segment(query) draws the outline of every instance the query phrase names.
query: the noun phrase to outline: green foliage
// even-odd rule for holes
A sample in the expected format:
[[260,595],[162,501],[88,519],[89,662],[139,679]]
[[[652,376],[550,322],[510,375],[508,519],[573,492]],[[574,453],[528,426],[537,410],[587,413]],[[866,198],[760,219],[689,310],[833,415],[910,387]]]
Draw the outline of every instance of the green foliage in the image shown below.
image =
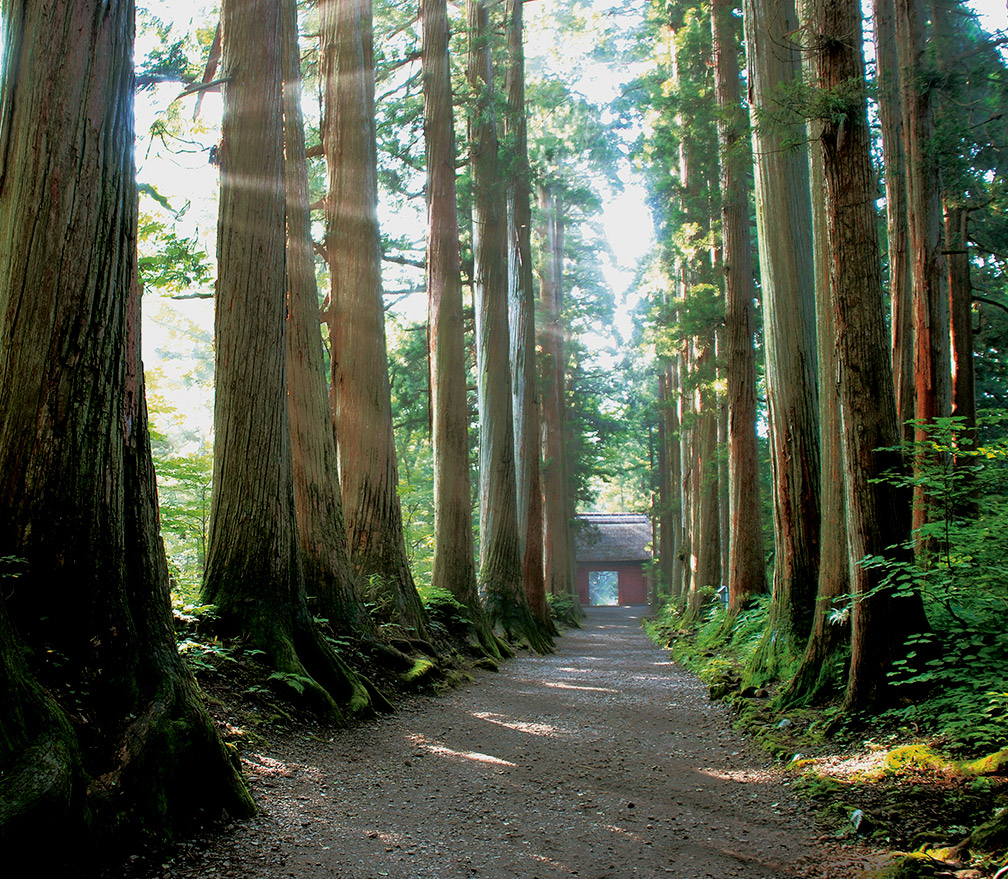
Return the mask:
[[881,567],[887,572],[883,586],[897,593],[918,589],[941,650],[938,655],[924,643],[928,635],[912,646],[908,656],[897,661],[891,677],[901,685],[926,691],[925,699],[889,710],[884,719],[940,736],[950,749],[976,753],[994,749],[1008,739],[1008,716],[1005,693],[1008,689],[1008,639],[1003,622],[1008,599],[1008,536],[1004,524],[1008,519],[1008,437],[997,438],[973,448],[963,445],[963,426],[955,419],[940,419],[909,452],[925,463],[916,475],[889,477],[900,485],[926,484],[932,502],[930,519],[917,534],[932,539],[941,550],[936,556],[900,561],[878,558],[864,559],[863,564]]
[[580,628],[580,620],[577,606],[573,595],[547,593],[547,603],[551,617],[559,626],[570,628]]
[[467,607],[461,603],[445,588],[432,585],[425,585],[418,588],[423,604],[432,622],[442,627],[454,635],[463,635],[472,624]]

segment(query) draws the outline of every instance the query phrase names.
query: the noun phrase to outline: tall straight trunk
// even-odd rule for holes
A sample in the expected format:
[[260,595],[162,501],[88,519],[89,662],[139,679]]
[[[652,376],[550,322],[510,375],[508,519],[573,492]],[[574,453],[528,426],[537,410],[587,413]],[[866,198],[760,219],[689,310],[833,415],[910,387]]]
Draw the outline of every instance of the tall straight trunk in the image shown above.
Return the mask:
[[924,539],[918,530],[932,519],[931,502],[925,486],[927,470],[935,465],[935,455],[924,451],[936,420],[950,414],[950,391],[949,309],[947,297],[942,295],[943,257],[941,250],[941,209],[938,164],[933,145],[934,127],[933,89],[924,82],[926,74],[924,7],[918,0],[895,0],[895,19],[906,154],[907,207],[913,293],[915,416],[915,441],[918,445],[914,465],[915,480],[912,527],[917,535],[917,552],[925,558],[933,551],[933,541]]
[[510,146],[507,203],[507,278],[511,372],[518,524],[522,562],[522,576],[530,611],[547,633],[555,632],[546,600],[544,573],[543,508],[539,447],[541,431],[536,356],[535,297],[531,251],[531,193],[527,143],[525,97],[525,72],[523,42],[523,0],[507,0],[505,11],[508,57],[505,129]]
[[371,0],[323,0],[319,7],[325,101],[323,140],[328,169],[326,252],[330,267],[331,291],[328,319],[332,356],[331,407],[336,436],[341,489],[352,567],[386,607],[387,617],[425,638],[427,619],[408,566],[398,490],[399,483],[392,422],[381,278],[381,249],[377,210],[377,161],[374,114],[374,62]]
[[767,630],[750,666],[753,677],[773,677],[804,648],[812,624],[819,564],[819,457],[813,267],[808,162],[804,148],[788,146],[805,140],[804,125],[779,121],[769,124],[760,115],[773,113],[787,88],[802,81],[799,51],[793,37],[799,27],[792,0],[745,0],[744,17],[753,136],[758,239],[763,298],[766,369],[774,508],[775,556],[772,605]]
[[422,57],[428,217],[427,278],[429,305],[429,350],[434,480],[435,537],[432,584],[445,588],[466,608],[479,644],[492,656],[499,656],[502,650],[484,616],[478,594],[472,524],[468,402],[467,397],[456,188],[454,127],[448,50],[449,34],[446,0],[423,0],[421,7],[423,42]]
[[480,580],[491,621],[502,625],[509,635],[526,638],[536,651],[552,649],[531,615],[522,578],[521,541],[518,526],[514,433],[509,357],[505,188],[500,165],[494,106],[494,83],[488,8],[484,0],[468,0],[468,31],[467,78],[474,99],[468,124],[473,192],[474,291],[478,385],[480,459]]
[[[0,552],[0,693],[0,836],[7,863],[31,863],[40,874],[94,859],[103,846],[164,837],[221,808],[247,816],[254,806],[214,729],[195,684],[177,654],[150,447],[140,346],[140,297],[136,257],[137,214],[133,100],[134,3],[46,1],[2,4],[4,80],[0,81]],[[185,777],[198,772],[208,796],[194,804]],[[63,845],[53,846],[53,828],[58,826]]]
[[[975,450],[977,439],[977,422],[973,341],[972,292],[969,258],[967,247],[969,210],[965,207],[947,206],[945,212],[945,237],[948,256],[948,270],[951,322],[952,364],[952,416],[960,420],[956,428],[956,447],[963,451]],[[967,456],[956,461],[965,479],[970,481],[966,486],[966,512],[976,513],[976,500],[971,475],[972,458]]]
[[690,593],[693,576],[696,543],[695,528],[696,467],[694,454],[696,439],[695,399],[693,394],[687,391],[693,357],[688,345],[683,345],[677,357],[677,375],[679,391],[680,455],[681,500],[682,512],[682,535],[679,555],[682,561],[681,586],[678,596],[680,604],[685,604]]
[[[898,561],[910,532],[905,493],[884,482],[881,476],[900,467],[899,430],[887,340],[884,331],[882,286],[874,208],[875,177],[870,160],[870,143],[861,38],[861,13],[857,0],[817,0],[812,51],[821,90],[842,90],[849,105],[842,124],[828,120],[821,130],[826,188],[827,225],[830,248],[830,299],[834,322],[841,414],[850,575],[853,595],[851,653],[846,705],[851,710],[883,699],[887,673],[906,635],[924,623],[920,599],[905,599],[898,611],[889,587],[884,586],[885,569],[860,564],[867,554]],[[837,33],[850,35],[848,39],[836,39]]]
[[661,586],[671,591],[673,564],[676,542],[676,523],[673,516],[673,495],[678,492],[678,485],[673,485],[671,472],[669,414],[672,403],[669,398],[669,377],[667,365],[661,363],[657,378],[658,439],[658,467],[659,475],[657,519],[659,524],[658,532],[659,540],[657,544]]
[[668,440],[669,476],[671,487],[671,524],[673,552],[671,574],[671,599],[678,600],[684,593],[684,562],[687,544],[685,543],[684,490],[682,451],[683,425],[680,416],[681,398],[680,357],[673,356],[667,369],[669,402],[666,412],[665,423]]
[[897,50],[894,0],[873,0],[873,11],[879,119],[881,124],[886,205],[890,308],[891,352],[898,416],[904,441],[912,443],[915,400],[914,375],[913,289],[910,277],[907,206],[907,182],[905,164],[903,121],[901,105],[900,66]]
[[281,5],[273,0],[230,0],[222,7],[222,59],[229,75],[223,91],[224,107],[220,153],[221,185],[218,230],[218,280],[215,301],[215,436],[213,493],[203,594],[208,603],[216,603],[223,630],[247,638],[278,673],[299,678],[288,695],[302,697],[323,714],[338,715],[370,707],[365,685],[350,672],[322,638],[307,607],[296,519],[286,363],[287,349],[286,201],[283,144]]
[[287,228],[287,378],[295,502],[302,563],[308,595],[313,596],[314,612],[327,619],[335,631],[369,633],[373,625],[356,590],[351,570],[338,476],[337,455],[324,372],[323,342],[319,322],[319,302],[310,225],[308,178],[301,99],[301,61],[297,35],[297,8],[295,0],[282,0],[283,53],[283,98]]
[[[825,173],[820,120],[810,120],[809,125],[810,181],[813,229],[818,359],[821,496],[820,562],[816,604],[811,633],[801,662],[786,690],[789,698],[800,699],[829,697],[840,683],[836,660],[850,639],[850,622],[840,613],[849,600],[850,569],[848,556],[839,388],[837,382],[836,324],[830,304],[830,244],[828,235],[825,195]],[[803,25],[813,30],[816,12],[813,0],[801,4]]]
[[576,586],[571,574],[574,553],[568,505],[568,482],[566,432],[564,405],[564,374],[566,362],[562,310],[563,286],[563,228],[560,196],[548,186],[539,188],[538,199],[544,226],[540,275],[540,296],[544,320],[540,346],[543,358],[542,413],[543,453],[545,577],[547,590],[552,594],[577,597]]
[[729,521],[727,539],[729,556],[726,580],[730,612],[736,612],[767,590],[762,528],[756,419],[755,315],[754,310],[755,290],[749,227],[749,198],[747,182],[748,156],[743,148],[747,125],[740,103],[740,81],[738,65],[739,38],[735,30],[732,0],[713,0],[711,12],[720,155],[721,216],[726,304],[725,331],[726,342],[725,363],[728,409],[728,501]]

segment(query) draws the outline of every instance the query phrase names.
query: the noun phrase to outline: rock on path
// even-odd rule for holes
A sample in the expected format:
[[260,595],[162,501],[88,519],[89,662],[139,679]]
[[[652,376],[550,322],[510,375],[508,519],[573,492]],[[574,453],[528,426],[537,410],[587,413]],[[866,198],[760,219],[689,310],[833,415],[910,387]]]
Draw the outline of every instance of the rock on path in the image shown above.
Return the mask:
[[524,656],[506,663],[498,674],[480,673],[477,682],[440,697],[415,699],[399,713],[356,728],[333,732],[329,741],[301,734],[271,744],[245,761],[262,814],[216,838],[184,849],[152,876],[204,878],[208,876],[389,879],[592,879],[669,876],[678,879],[768,879],[859,876],[861,865],[849,854],[816,841],[810,811],[791,796],[785,781],[731,729],[725,709],[708,701],[704,686],[651,643],[640,626],[641,608],[590,608],[583,629],[564,633],[554,657]]

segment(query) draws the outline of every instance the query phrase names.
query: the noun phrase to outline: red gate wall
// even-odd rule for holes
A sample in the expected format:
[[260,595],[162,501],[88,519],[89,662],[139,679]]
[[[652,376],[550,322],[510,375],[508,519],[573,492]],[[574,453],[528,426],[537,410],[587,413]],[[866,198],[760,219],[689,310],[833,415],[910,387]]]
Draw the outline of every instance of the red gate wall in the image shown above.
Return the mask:
[[578,563],[576,577],[581,603],[587,607],[590,601],[589,588],[589,572],[594,571],[616,571],[618,575],[618,601],[620,605],[644,605],[648,603],[648,586],[641,563]]

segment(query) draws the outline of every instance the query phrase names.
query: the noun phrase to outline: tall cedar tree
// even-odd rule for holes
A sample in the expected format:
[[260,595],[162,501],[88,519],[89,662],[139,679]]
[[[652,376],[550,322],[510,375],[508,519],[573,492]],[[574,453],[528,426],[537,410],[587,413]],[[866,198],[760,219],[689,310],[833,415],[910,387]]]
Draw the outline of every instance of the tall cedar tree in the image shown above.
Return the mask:
[[507,0],[505,7],[508,60],[506,87],[505,131],[508,150],[505,159],[507,177],[507,278],[512,399],[514,418],[515,464],[522,575],[530,610],[547,637],[555,633],[546,599],[544,572],[543,507],[540,464],[540,415],[536,355],[535,304],[531,250],[531,191],[525,99],[525,71],[523,41],[523,0]]
[[832,116],[821,127],[830,263],[830,301],[833,314],[838,367],[836,374],[840,395],[849,556],[853,597],[851,658],[845,706],[851,710],[884,700],[888,673],[907,636],[926,624],[919,595],[897,602],[884,582],[885,568],[860,563],[868,555],[897,560],[910,535],[906,493],[895,489],[883,476],[900,469],[899,428],[884,319],[883,295],[874,203],[876,180],[871,163],[860,6],[855,0],[815,0],[812,53],[819,88],[845,102],[843,118]]
[[749,204],[747,176],[746,122],[740,102],[739,39],[732,0],[712,0],[711,9],[714,66],[720,152],[721,228],[726,300],[727,361],[726,366],[728,409],[729,527],[723,537],[729,548],[727,576],[729,611],[736,612],[767,590],[762,529],[755,526],[761,519],[758,448],[756,438],[756,398],[754,282],[749,225]]
[[420,10],[422,29],[422,61],[428,216],[427,279],[429,306],[428,346],[430,370],[435,521],[432,585],[446,588],[466,607],[474,635],[486,654],[499,658],[506,648],[494,635],[483,612],[478,595],[472,522],[468,403],[467,398],[456,186],[456,155],[448,46],[449,32],[446,0],[422,0]]
[[505,198],[494,109],[494,81],[488,6],[481,0],[467,0],[468,37],[467,78],[473,97],[468,124],[473,197],[474,296],[476,325],[477,380],[479,412],[480,581],[491,621],[513,636],[527,639],[533,648],[544,653],[552,648],[530,613],[522,579],[515,471],[513,413],[510,383],[505,223],[506,219]]
[[[913,295],[915,418],[915,440],[918,445],[914,465],[915,476],[912,526],[915,532],[930,520],[932,502],[926,489],[925,471],[934,465],[934,456],[924,450],[936,419],[950,415],[950,399],[949,302],[942,290],[943,271],[941,205],[938,160],[934,143],[934,89],[926,82],[925,7],[919,0],[895,0],[895,27],[902,102],[910,258]],[[934,543],[917,532],[917,550],[925,558],[933,552]]]
[[749,668],[755,678],[773,677],[804,648],[811,628],[818,579],[820,512],[818,416],[812,240],[808,159],[804,148],[805,126],[796,120],[773,118],[788,89],[801,81],[800,53],[794,37],[799,28],[792,0],[744,0],[744,17],[753,136],[759,255],[763,297],[764,335],[774,509],[775,558],[771,612],[765,634]]
[[310,221],[309,196],[301,87],[301,58],[298,40],[296,0],[282,0],[284,145],[286,180],[288,321],[287,328],[287,363],[295,502],[302,561],[307,591],[313,598],[313,608],[337,632],[371,634],[373,625],[358,593],[351,570],[338,478],[337,453],[325,378],[323,342],[320,330],[318,295]]
[[[254,806],[204,710],[194,682],[177,654],[169,600],[167,565],[161,540],[140,353],[140,299],[136,257],[137,221],[133,117],[134,3],[42,0],[31,4],[4,2],[0,114],[0,554],[4,559],[0,628],[0,835],[7,860],[48,872],[52,861],[91,859],[114,837],[163,836],[223,807],[241,816]],[[192,800],[192,774],[200,778],[201,798]],[[56,826],[63,845],[52,845]]]
[[913,304],[909,257],[907,202],[907,185],[900,80],[901,74],[896,41],[894,0],[873,0],[873,13],[879,122],[881,128],[886,208],[891,340],[891,352],[898,416],[904,441],[912,442],[914,434],[913,421],[915,409]]
[[222,7],[222,66],[225,77],[220,155],[221,187],[218,228],[218,280],[215,301],[216,375],[213,497],[203,589],[206,601],[216,604],[223,630],[242,635],[263,654],[282,680],[290,680],[289,694],[303,697],[318,711],[334,715],[367,708],[370,700],[362,683],[346,668],[321,636],[307,607],[295,511],[286,361],[287,290],[285,186],[283,140],[281,6],[279,0],[227,0]]
[[[827,227],[821,121],[813,118],[808,121],[811,194],[813,229],[818,362],[821,496],[820,562],[816,604],[811,633],[798,669],[785,690],[789,698],[799,699],[828,697],[839,683],[838,662],[850,637],[850,621],[840,612],[849,600],[849,566],[842,452],[839,388],[835,379],[838,371],[835,338],[835,324],[830,306],[830,254]],[[800,5],[804,31],[814,31],[814,0],[805,0]]]
[[716,389],[716,323],[721,319],[710,244],[712,187],[718,173],[707,160],[716,154],[716,134],[711,118],[702,114],[700,107],[710,94],[710,30],[691,14],[682,21],[672,21],[673,74],[678,105],[675,127],[679,145],[678,166],[678,206],[682,222],[681,242],[676,261],[679,317],[685,333],[681,343],[685,352],[686,375],[680,392],[688,402],[693,423],[688,442],[689,465],[682,474],[688,481],[689,504],[684,504],[689,531],[689,574],[688,602],[691,613],[698,613],[721,583],[721,566],[717,436],[718,412]]
[[371,0],[324,0],[319,4],[325,105],[323,140],[329,175],[326,209],[326,252],[330,268],[331,292],[328,319],[332,358],[332,410],[337,442],[340,480],[352,564],[356,574],[368,583],[388,607],[389,618],[425,639],[428,622],[408,566],[398,490],[398,473],[393,432],[381,279],[381,246],[377,212],[377,158],[375,137],[373,24]]
[[564,326],[562,317],[564,228],[561,196],[557,188],[545,183],[539,187],[538,201],[543,227],[541,234],[540,296],[543,319],[540,344],[543,359],[542,408],[545,565],[545,583],[549,594],[577,598],[574,576],[574,544],[571,524],[573,511],[570,506],[566,435]]

